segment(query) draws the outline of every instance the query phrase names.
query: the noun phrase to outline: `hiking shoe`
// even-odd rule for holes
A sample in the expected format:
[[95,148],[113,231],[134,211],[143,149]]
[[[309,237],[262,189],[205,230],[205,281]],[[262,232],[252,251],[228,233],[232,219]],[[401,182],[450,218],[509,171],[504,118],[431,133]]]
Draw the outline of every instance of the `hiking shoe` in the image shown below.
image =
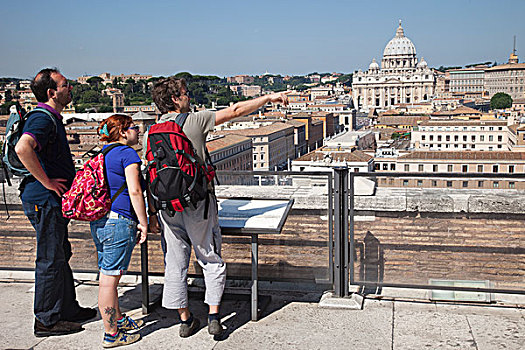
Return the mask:
[[219,320],[218,320],[215,319],[208,322],[208,331],[210,335],[221,335],[223,331],[223,328]]
[[64,318],[65,321],[76,322],[81,323],[97,316],[97,313],[96,309],[92,308],[84,308],[80,307],[74,316]]
[[34,335],[37,337],[42,337],[62,335],[71,334],[79,332],[83,330],[82,326],[78,323],[66,321],[61,320],[51,326],[46,326],[36,319],[35,318],[34,329]]
[[190,325],[182,322],[179,330],[179,336],[183,338],[185,338],[191,336],[198,329],[200,325],[200,320],[195,317],[194,318],[192,315],[193,319]]
[[123,331],[118,330],[116,335],[112,337],[109,333],[104,333],[104,339],[102,345],[105,348],[109,348],[127,345],[137,342],[141,338],[140,334],[129,334]]
[[117,321],[117,327],[119,330],[126,331],[138,330],[139,329],[144,325],[144,321],[142,319],[134,320],[130,317],[123,314],[123,319]]

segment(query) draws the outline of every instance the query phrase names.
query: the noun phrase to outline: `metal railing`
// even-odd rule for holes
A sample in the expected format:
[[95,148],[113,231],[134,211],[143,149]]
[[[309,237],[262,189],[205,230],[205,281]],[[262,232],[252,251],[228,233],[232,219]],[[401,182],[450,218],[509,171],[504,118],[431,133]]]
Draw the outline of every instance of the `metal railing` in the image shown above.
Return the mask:
[[[421,173],[357,172],[351,172],[346,168],[336,168],[334,173],[335,177],[334,199],[335,205],[334,212],[335,220],[334,273],[334,290],[336,296],[344,297],[349,295],[348,286],[352,285],[362,287],[380,288],[385,287],[422,289],[433,290],[446,290],[472,292],[518,294],[525,294],[525,290],[521,289],[501,288],[483,288],[433,285],[412,283],[388,283],[381,281],[364,281],[355,279],[354,263],[356,259],[355,221],[356,217],[355,200],[355,181],[356,177],[376,178],[380,177],[401,178],[444,178],[453,180],[464,179],[490,179],[497,180],[512,179],[525,180],[525,174],[480,173],[482,174],[458,173],[437,174]],[[516,254],[525,254],[525,247],[513,248]],[[413,189],[420,189],[419,186]],[[343,214],[348,212],[348,216]]]

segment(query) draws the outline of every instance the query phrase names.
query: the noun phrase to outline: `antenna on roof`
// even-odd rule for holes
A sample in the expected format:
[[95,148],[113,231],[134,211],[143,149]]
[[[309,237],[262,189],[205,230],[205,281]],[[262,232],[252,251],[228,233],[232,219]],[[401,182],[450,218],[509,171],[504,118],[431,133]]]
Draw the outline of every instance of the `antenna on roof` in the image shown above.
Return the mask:
[[513,54],[516,55],[516,35],[514,35],[514,39],[513,50]]

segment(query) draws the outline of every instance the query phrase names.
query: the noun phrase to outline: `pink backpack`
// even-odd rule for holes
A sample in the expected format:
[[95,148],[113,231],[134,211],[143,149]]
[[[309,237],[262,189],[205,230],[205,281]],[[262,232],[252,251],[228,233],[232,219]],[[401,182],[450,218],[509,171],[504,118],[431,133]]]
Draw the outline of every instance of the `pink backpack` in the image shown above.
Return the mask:
[[123,191],[127,187],[125,182],[111,198],[107,177],[105,163],[105,156],[114,148],[120,146],[129,147],[118,143],[105,148],[85,163],[83,167],[76,174],[71,187],[62,197],[62,213],[65,218],[86,221],[94,221],[103,217],[111,210],[111,206],[113,202]]

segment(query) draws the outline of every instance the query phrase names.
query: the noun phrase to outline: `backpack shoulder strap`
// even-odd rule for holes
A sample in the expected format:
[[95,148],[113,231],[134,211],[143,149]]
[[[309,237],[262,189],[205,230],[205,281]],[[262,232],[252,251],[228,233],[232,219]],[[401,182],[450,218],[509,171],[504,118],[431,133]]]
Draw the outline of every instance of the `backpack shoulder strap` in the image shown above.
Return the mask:
[[113,149],[120,146],[126,147],[130,147],[120,143],[115,143],[113,144],[112,144],[107,147],[102,149],[99,153],[101,153],[105,156]]
[[175,124],[176,122],[181,128],[182,129],[187,118],[189,114],[190,113],[182,113],[178,114],[175,120]]
[[55,131],[53,135],[51,135],[49,142],[54,143],[56,139],[58,132],[57,127],[58,129],[57,124],[54,116],[51,112],[44,108],[37,107],[32,110],[28,112],[23,116],[23,120],[27,120],[30,114],[36,113],[37,112],[41,112],[47,115],[51,120],[52,121],[55,128],[54,129]]
[[[115,143],[101,150],[99,153],[101,153],[105,156],[113,149],[120,146],[125,147],[131,148],[130,146],[124,145],[120,143]],[[111,203],[113,203],[116,199],[124,190],[127,186],[127,184],[125,180],[124,182],[114,195],[111,198]],[[106,159],[104,157],[104,167],[103,169],[105,178],[107,179],[107,170],[105,164]]]

